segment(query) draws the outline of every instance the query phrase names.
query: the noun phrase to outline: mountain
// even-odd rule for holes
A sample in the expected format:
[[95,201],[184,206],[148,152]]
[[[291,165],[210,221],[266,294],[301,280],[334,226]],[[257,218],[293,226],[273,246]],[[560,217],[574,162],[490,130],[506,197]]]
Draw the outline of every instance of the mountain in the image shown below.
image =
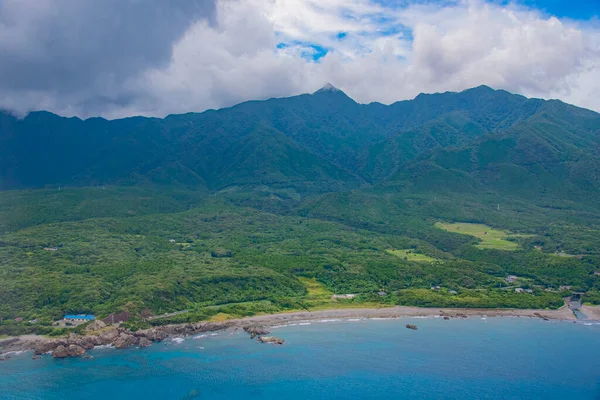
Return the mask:
[[[573,292],[589,303],[600,304],[600,114],[559,102],[531,99],[483,86],[456,93],[421,94],[414,99],[390,104],[358,104],[342,91],[328,84],[314,93],[285,98],[246,102],[230,108],[156,118],[133,117],[118,120],[65,118],[41,110],[19,119],[6,112],[0,113],[0,190],[0,236],[0,335],[69,333],[51,325],[66,313],[92,313],[99,317],[126,311],[133,317],[126,325],[134,330],[164,324],[282,312],[342,307],[403,305],[437,307],[559,308]],[[354,299],[336,299],[332,294],[357,293]],[[505,279],[514,274],[524,294]],[[152,321],[142,317],[150,313],[161,317]],[[37,318],[40,324],[24,323]]]
[[421,94],[413,100],[397,102],[387,106],[378,103],[358,104],[339,89],[328,84],[316,92],[295,97],[246,102],[226,109],[169,116],[163,119],[135,117],[118,120],[65,118],[46,112],[34,112],[21,120],[2,112],[0,120],[0,186],[4,189],[53,185],[146,184],[171,184],[196,189],[219,190],[235,187],[265,186],[277,189],[291,189],[299,193],[319,193],[353,189],[373,185],[381,187],[409,187],[417,191],[489,191],[539,199],[548,196],[594,202],[598,190],[600,165],[598,159],[600,115],[561,102],[532,99],[483,86],[456,93]]

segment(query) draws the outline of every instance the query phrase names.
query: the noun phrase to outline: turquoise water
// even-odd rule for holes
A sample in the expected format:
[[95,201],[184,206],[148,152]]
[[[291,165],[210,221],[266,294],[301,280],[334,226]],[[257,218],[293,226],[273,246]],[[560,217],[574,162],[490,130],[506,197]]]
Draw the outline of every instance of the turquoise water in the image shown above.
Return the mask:
[[[522,318],[471,318],[466,320],[406,319],[395,320],[332,321],[282,327],[273,330],[274,334],[287,340],[283,347],[257,343],[241,332],[228,332],[177,342],[169,341],[144,349],[115,350],[101,349],[92,351],[93,360],[74,359],[56,360],[46,357],[41,360],[31,360],[31,354],[15,356],[8,362],[0,363],[0,399],[13,399],[310,399],[600,399],[600,324],[553,322]],[[418,331],[407,330],[404,326],[408,322],[420,326]]]

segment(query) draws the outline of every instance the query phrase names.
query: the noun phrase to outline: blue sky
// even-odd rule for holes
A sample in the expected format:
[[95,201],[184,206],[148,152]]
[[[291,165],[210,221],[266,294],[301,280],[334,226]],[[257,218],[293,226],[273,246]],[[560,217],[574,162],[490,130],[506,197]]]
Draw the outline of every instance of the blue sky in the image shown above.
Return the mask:
[[[487,0],[488,2],[502,5],[513,4],[517,4],[540,10],[548,14],[556,16],[560,18],[567,18],[583,20],[588,20],[594,17],[600,16],[600,0],[516,0],[512,1],[502,0]],[[395,7],[404,7],[408,4],[423,3],[431,3],[438,4],[442,6],[456,4],[458,1],[436,0],[416,0],[412,1],[404,0],[375,0],[376,3],[386,6]]]

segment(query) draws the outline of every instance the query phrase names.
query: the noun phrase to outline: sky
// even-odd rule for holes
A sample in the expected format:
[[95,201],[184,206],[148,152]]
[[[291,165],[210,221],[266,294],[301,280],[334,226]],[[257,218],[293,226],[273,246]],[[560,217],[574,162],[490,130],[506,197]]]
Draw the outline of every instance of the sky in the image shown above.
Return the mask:
[[329,81],[360,103],[380,102],[388,104],[424,93],[459,91],[482,84],[532,97],[553,98],[600,112],[600,0],[204,0],[0,0],[0,107],[22,117],[32,110],[47,110],[66,116],[118,118],[136,115],[157,116],[231,106],[247,100],[283,97],[312,92]]

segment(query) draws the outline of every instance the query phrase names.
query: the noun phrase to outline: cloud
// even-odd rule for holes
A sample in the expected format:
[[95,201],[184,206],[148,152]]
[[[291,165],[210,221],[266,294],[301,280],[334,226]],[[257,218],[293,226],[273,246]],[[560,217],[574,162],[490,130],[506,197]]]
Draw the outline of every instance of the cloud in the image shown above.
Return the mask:
[[600,99],[595,94],[600,88],[600,28],[592,22],[559,19],[530,8],[471,0],[440,3],[360,0],[216,0],[212,2],[181,2],[167,8],[164,1],[53,1],[35,1],[31,10],[16,6],[16,1],[0,1],[0,106],[23,112],[31,109],[42,108],[68,115],[118,117],[136,114],[163,116],[167,114],[230,106],[244,100],[286,96],[313,91],[329,80],[360,102],[380,101],[386,103],[415,97],[418,93],[463,89],[482,84],[536,97],[555,98],[600,111]]
[[23,111],[33,108],[71,109],[75,112],[86,114],[102,111],[106,107],[115,107],[136,101],[135,94],[128,89],[128,81],[150,69],[167,67],[170,62],[174,43],[185,33],[190,25],[201,19],[214,19],[215,5],[212,0],[189,1],[179,0],[168,2],[157,0],[0,0],[0,78],[1,106]]

